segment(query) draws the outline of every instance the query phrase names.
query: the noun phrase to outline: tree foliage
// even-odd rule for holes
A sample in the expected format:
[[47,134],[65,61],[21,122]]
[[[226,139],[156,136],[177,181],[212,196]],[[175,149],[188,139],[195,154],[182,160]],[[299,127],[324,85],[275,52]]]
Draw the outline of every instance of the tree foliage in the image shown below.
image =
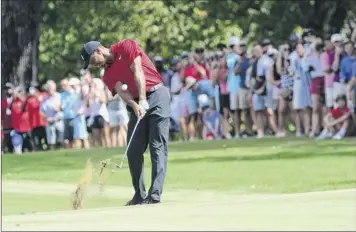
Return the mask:
[[[259,41],[264,37],[268,37],[277,43],[287,39],[296,27],[313,27],[321,37],[327,37],[343,28],[345,21],[349,22],[355,15],[356,11],[352,0],[303,0],[299,1],[289,0],[280,1],[258,0],[190,1],[186,0],[140,1],[124,1],[120,0],[106,1],[89,0],[85,1],[75,0],[47,0],[42,2],[42,9],[40,27],[40,47],[40,78],[59,79],[72,75],[78,75],[82,65],[80,59],[79,52],[82,44],[90,40],[98,40],[108,46],[124,38],[136,39],[150,56],[161,55],[166,59],[197,46],[212,48],[221,42],[226,43],[231,36],[239,36],[244,38],[249,42]],[[354,24],[348,22],[349,26]]]

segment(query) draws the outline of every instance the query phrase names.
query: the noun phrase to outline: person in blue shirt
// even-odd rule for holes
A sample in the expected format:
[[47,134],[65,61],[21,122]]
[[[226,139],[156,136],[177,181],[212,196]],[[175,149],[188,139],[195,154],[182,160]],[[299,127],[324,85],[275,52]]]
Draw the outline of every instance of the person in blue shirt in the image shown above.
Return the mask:
[[235,134],[235,138],[239,137],[242,118],[242,113],[244,114],[244,118],[248,137],[249,136],[252,136],[252,120],[250,112],[250,106],[248,102],[248,96],[249,90],[247,87],[246,82],[247,70],[250,66],[250,62],[246,55],[247,49],[245,41],[240,41],[239,46],[239,59],[237,64],[235,68],[235,73],[237,76],[239,83],[239,87],[237,97],[237,109],[235,113],[236,117]]
[[203,116],[202,114],[203,122],[203,136],[204,140],[219,140],[221,139],[222,131],[222,117],[220,113],[218,111],[211,109],[210,105],[208,103],[202,106],[202,108]]
[[226,56],[226,66],[228,71],[227,82],[227,92],[229,92],[230,109],[233,115],[233,119],[235,127],[235,137],[238,138],[239,136],[240,121],[238,115],[237,111],[238,107],[238,91],[240,87],[240,80],[235,70],[240,58],[239,53],[239,45],[240,41],[239,38],[233,37],[229,40],[229,43],[230,51]]
[[63,91],[61,94],[61,109],[63,113],[64,125],[64,147],[66,148],[70,148],[72,147],[74,130],[73,120],[76,115],[76,114],[73,108],[73,103],[74,105],[76,101],[78,96],[70,85],[68,79],[63,79],[60,84]]
[[349,42],[345,44],[344,48],[347,55],[343,57],[340,66],[340,74],[339,72],[340,81],[345,89],[346,92],[346,86],[348,82],[352,79],[352,71],[353,65],[356,61],[356,56],[353,45],[351,42]]

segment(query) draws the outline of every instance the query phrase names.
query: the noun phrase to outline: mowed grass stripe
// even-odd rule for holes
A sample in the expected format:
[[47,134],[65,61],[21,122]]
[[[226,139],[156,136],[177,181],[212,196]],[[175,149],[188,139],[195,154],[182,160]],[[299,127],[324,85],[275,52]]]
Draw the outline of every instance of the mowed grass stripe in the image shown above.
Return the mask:
[[[355,140],[335,141],[314,141],[307,139],[294,139],[230,140],[188,143],[174,143],[170,144],[169,162],[167,172],[167,177],[165,188],[169,190],[180,189],[230,191],[260,193],[283,193],[346,188],[354,186],[356,179],[356,151]],[[109,158],[113,153],[121,154],[122,149],[97,149],[80,152],[76,151],[72,153],[60,151],[49,155],[45,153],[39,153],[31,155],[15,156],[3,156],[3,180],[31,180],[76,183],[80,176],[86,160],[90,156],[96,166],[101,159]],[[131,182],[126,162],[123,169],[118,171],[109,180],[107,184],[131,187]],[[150,160],[147,154],[145,161],[146,183],[150,183]],[[121,155],[114,156],[119,159]]]

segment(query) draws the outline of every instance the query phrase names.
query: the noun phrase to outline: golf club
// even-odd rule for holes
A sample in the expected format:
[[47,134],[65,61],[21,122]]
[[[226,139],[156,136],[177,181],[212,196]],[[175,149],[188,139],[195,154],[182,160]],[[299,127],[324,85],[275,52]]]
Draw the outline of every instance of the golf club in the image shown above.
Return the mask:
[[138,117],[137,121],[134,128],[132,132],[132,134],[128,142],[128,144],[126,148],[124,156],[122,158],[120,165],[116,164],[117,169],[118,168],[122,168],[124,162],[126,158],[128,149],[129,149],[130,145],[135,133],[139,123],[142,118],[143,117]]

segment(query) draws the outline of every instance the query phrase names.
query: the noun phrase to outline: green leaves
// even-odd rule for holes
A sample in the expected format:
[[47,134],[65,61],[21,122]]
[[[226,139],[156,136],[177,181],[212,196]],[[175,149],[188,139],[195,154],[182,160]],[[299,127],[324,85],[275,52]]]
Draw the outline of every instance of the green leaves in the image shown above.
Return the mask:
[[[58,80],[70,74],[79,75],[81,64],[79,57],[79,50],[84,43],[90,40],[98,40],[106,46],[113,44],[124,38],[136,39],[145,50],[152,56],[160,54],[166,59],[197,46],[204,46],[208,48],[213,48],[220,42],[226,43],[231,36],[239,36],[244,38],[249,42],[259,41],[264,37],[269,37],[277,43],[286,40],[294,29],[298,26],[304,27],[315,21],[316,14],[318,22],[321,26],[315,28],[322,33],[328,28],[327,24],[338,25],[337,20],[343,20],[346,16],[340,8],[352,9],[352,2],[348,0],[332,1],[325,2],[326,6],[320,8],[316,7],[322,0],[306,1],[291,1],[234,0],[218,1],[175,1],[171,0],[159,1],[96,1],[92,0],[84,1],[75,0],[71,1],[48,0],[43,2],[40,44],[40,76]],[[146,47],[147,40],[150,40],[150,47]],[[323,19],[322,15],[326,15]]]

